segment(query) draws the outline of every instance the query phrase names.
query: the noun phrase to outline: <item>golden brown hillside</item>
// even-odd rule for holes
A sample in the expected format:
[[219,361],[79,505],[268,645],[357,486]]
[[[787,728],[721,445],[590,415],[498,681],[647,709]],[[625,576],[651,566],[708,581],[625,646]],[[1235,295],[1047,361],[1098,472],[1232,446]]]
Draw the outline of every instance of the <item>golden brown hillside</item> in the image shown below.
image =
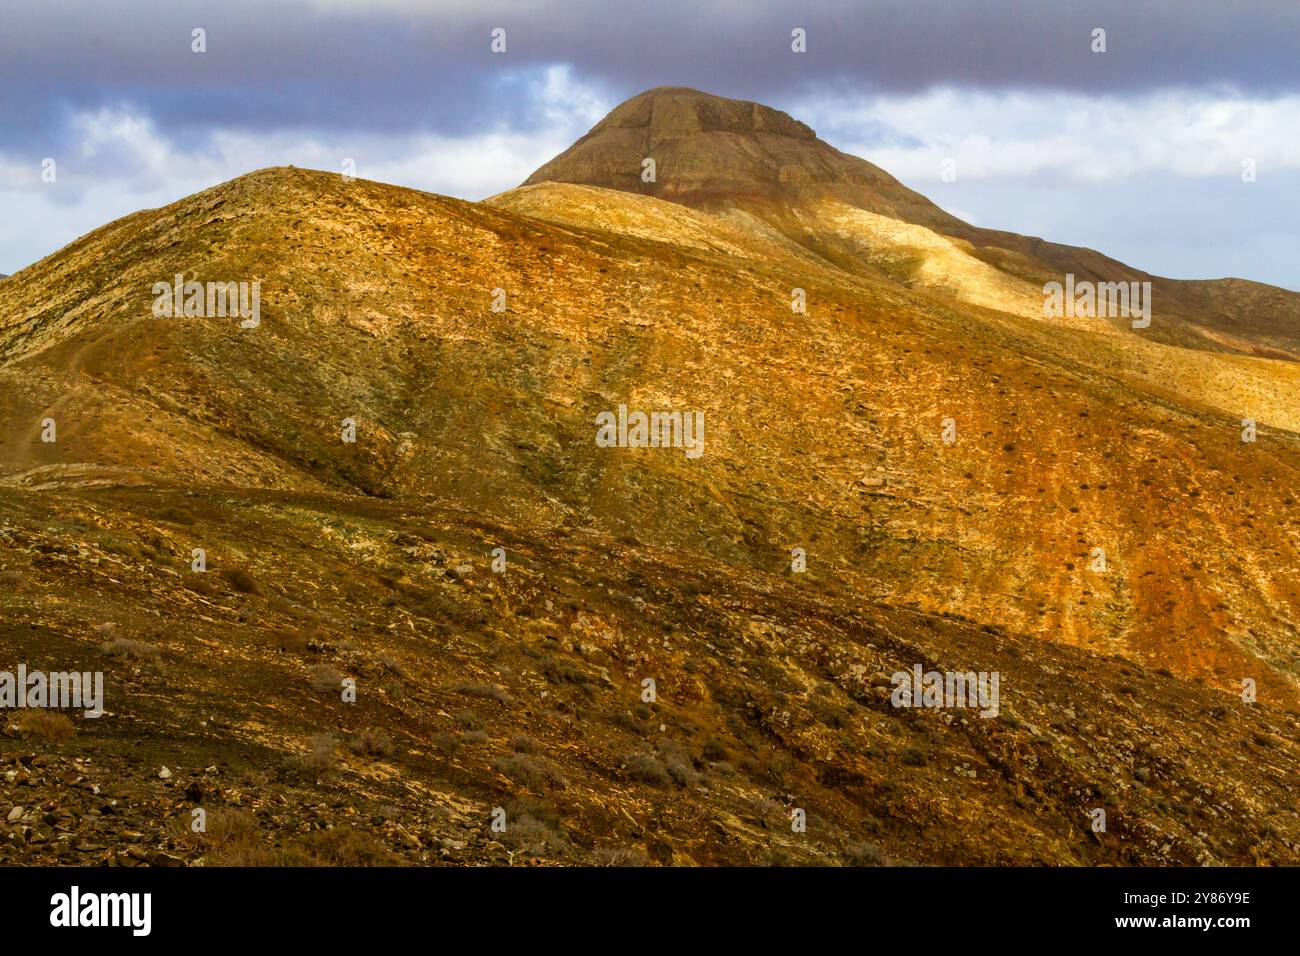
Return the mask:
[[[1300,538],[1292,518],[1300,458],[1300,366],[1231,349],[1188,348],[1101,322],[1053,323],[1032,310],[1038,286],[911,198],[774,113],[720,104],[670,114],[752,160],[698,204],[600,186],[537,182],[478,204],[312,171],[270,168],[106,226],[5,281],[0,294],[0,565],[5,646],[14,661],[106,670],[110,714],[77,722],[70,740],[11,719],[4,756],[13,806],[0,859],[73,862],[364,861],[1103,863],[1295,862]],[[913,668],[1001,673],[999,716],[895,708],[889,675]],[[260,282],[260,324],[242,328],[238,317],[155,317],[155,282]],[[704,416],[698,456],[683,447],[601,447],[597,419],[620,408]],[[847,192],[785,194],[781,172],[754,204],[735,199],[736,183],[762,175],[769,154]],[[635,100],[578,144],[612,165],[646,128]],[[194,840],[170,822],[198,801],[230,817],[221,839]],[[75,776],[121,801],[113,812],[86,824],[93,802]],[[323,805],[347,808],[351,835],[321,831]],[[496,806],[522,825],[502,836],[488,826]],[[356,704],[338,700],[343,676],[359,682]],[[1094,808],[1107,807],[1108,833],[1088,829]],[[794,808],[808,811],[808,834],[789,831]],[[1242,418],[1258,420],[1257,441],[1242,442]],[[193,548],[205,549],[209,571],[191,571]],[[1212,282],[1196,295],[1227,309]]]

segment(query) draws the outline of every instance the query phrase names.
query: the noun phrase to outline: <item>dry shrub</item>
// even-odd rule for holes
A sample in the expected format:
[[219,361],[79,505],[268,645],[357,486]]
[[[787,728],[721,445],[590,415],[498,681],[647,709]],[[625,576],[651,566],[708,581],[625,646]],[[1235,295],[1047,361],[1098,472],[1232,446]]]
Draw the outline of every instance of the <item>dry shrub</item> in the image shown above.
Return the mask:
[[354,753],[362,756],[375,757],[387,757],[393,754],[395,747],[392,738],[382,732],[371,729],[366,729],[357,734],[350,743],[350,747]]
[[641,752],[626,755],[624,762],[626,772],[631,779],[657,786],[665,787],[672,783],[672,778],[668,771],[654,755]]
[[302,769],[319,775],[327,773],[336,767],[336,752],[337,742],[333,735],[326,733],[314,734],[310,739],[308,752],[299,757],[299,763]]
[[379,838],[372,833],[344,825],[329,829],[314,831],[301,839],[301,850],[309,855],[311,865],[348,867],[365,866],[386,866],[399,865],[402,861],[386,847]]
[[194,525],[196,520],[193,514],[189,511],[183,508],[175,507],[169,507],[160,513],[160,519],[174,524],[186,526],[190,526]]
[[213,597],[220,593],[220,589],[209,577],[207,573],[201,572],[193,572],[186,575],[184,579],[184,586],[192,592],[205,597]]
[[17,727],[24,737],[30,737],[46,744],[58,744],[67,742],[75,736],[76,730],[74,723],[66,714],[49,710],[29,709],[21,712],[16,721]]
[[192,828],[194,818],[187,813],[173,819],[168,827],[169,836],[183,850],[200,853],[206,865],[222,867],[263,867],[301,865],[308,861],[290,851],[270,844],[251,811],[239,809],[220,809],[206,812],[204,832],[194,832]]
[[317,692],[341,692],[342,675],[332,667],[326,664],[317,664],[308,669],[311,685]]
[[884,849],[877,844],[869,842],[862,842],[849,845],[844,852],[844,860],[847,865],[857,867],[884,866],[892,866],[893,862]]
[[512,750],[518,753],[525,754],[534,754],[538,752],[539,748],[539,742],[534,738],[525,734],[518,734],[511,737],[509,741],[509,745]]
[[482,685],[460,684],[452,688],[456,692],[472,698],[495,700],[504,705],[512,704],[512,700],[504,688],[493,685]]
[[477,714],[472,711],[461,711],[455,715],[454,719],[458,726],[466,730],[481,730],[483,725],[481,720]]
[[565,781],[562,775],[546,762],[521,754],[512,754],[496,758],[493,762],[493,768],[516,783],[536,792],[541,792],[550,787],[564,789]]
[[224,569],[220,573],[232,589],[240,593],[254,595],[259,593],[259,588],[255,580],[247,570],[242,568]]
[[250,811],[235,809],[209,811],[206,820],[206,832],[194,833],[191,829],[192,816],[186,814],[173,820],[169,827],[171,837],[183,849],[201,852],[205,863],[210,866],[229,867],[333,866],[396,865],[399,861],[375,835],[344,826],[311,832],[284,846],[273,845]]
[[660,737],[656,742],[656,747],[660,761],[673,782],[682,787],[693,787],[699,783],[699,776],[694,767],[690,752],[683,744],[666,737]]
[[298,631],[285,629],[278,629],[272,633],[270,640],[272,645],[280,652],[299,654],[305,653],[308,649],[309,639],[304,633]]
[[529,812],[519,812],[507,815],[507,826],[505,832],[497,835],[500,843],[531,856],[546,857],[562,854],[569,846],[562,827],[558,822]]
[[140,661],[152,661],[157,659],[161,652],[156,646],[135,639],[120,637],[111,640],[101,645],[101,651],[108,656]]
[[645,867],[649,865],[649,859],[645,853],[635,848],[597,848],[592,855],[593,865],[600,867]]

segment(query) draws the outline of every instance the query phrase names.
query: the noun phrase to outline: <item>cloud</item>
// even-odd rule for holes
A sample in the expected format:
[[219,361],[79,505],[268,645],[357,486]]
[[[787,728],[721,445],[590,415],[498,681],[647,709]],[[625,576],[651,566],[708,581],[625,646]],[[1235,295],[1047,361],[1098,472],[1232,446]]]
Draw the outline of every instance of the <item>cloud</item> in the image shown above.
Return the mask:
[[1049,179],[1066,183],[1117,181],[1148,174],[1188,177],[1240,177],[1245,159],[1253,160],[1258,173],[1300,168],[1300,151],[1295,150],[1295,130],[1300,128],[1300,93],[1270,98],[1250,98],[1234,92],[1164,91],[1126,98],[1054,92],[994,93],[943,88],[916,95],[844,98],[822,94],[798,98],[784,106],[846,152],[861,156],[897,175],[918,181],[941,181],[941,163],[953,159],[959,178]]
[[[748,4],[727,0],[672,0],[620,5],[615,16],[605,0],[475,4],[353,0],[230,0],[218,6],[202,0],[116,0],[112,5],[76,0],[45,0],[38,4],[9,4],[0,33],[0,87],[8,92],[0,111],[0,146],[43,141],[53,147],[67,114],[130,104],[170,131],[211,128],[277,129],[291,126],[383,130],[425,129],[451,135],[474,131],[501,117],[520,130],[544,124],[545,117],[499,93],[508,77],[566,63],[577,78],[619,100],[655,85],[688,85],[725,95],[766,101],[808,87],[837,86],[844,92],[916,93],[947,84],[973,90],[1037,89],[1113,93],[1226,84],[1255,96],[1300,91],[1300,6],[1291,0],[1146,0],[1094,0],[1087,5],[1036,0],[872,0]],[[808,52],[791,53],[790,30],[797,25],[808,30]],[[489,51],[491,29],[507,29],[507,53]],[[1108,52],[1091,52],[1091,30],[1107,29]],[[191,51],[191,30],[206,30],[207,53]]]
[[[1300,290],[1300,262],[1282,250],[1300,248],[1300,152],[1294,148],[1294,129],[1300,128],[1300,94],[1255,98],[1227,90],[1167,90],[1126,97],[1057,91],[1011,91],[1003,93],[945,88],[914,94],[842,96],[826,90],[797,96],[777,104],[810,124],[834,146],[875,163],[960,218],[978,225],[1093,248],[1156,274],[1180,278],[1244,277]],[[1243,161],[1254,160],[1257,181],[1242,182]],[[956,182],[943,181],[943,162],[955,161]]]
[[353,160],[358,177],[477,200],[517,185],[539,166],[564,149],[616,104],[582,83],[565,67],[550,67],[530,74],[519,72],[503,79],[511,96],[541,113],[546,122],[534,129],[516,129],[500,116],[477,132],[456,136],[418,130],[284,129],[268,131],[215,127],[194,136],[169,137],[166,130],[136,107],[124,106],[75,113],[67,118],[53,184],[41,181],[41,157],[0,151],[0,208],[5,208],[7,224],[0,227],[0,273],[13,272],[107,222],[140,209],[166,205],[202,189],[263,167],[288,165],[342,172],[344,160]]

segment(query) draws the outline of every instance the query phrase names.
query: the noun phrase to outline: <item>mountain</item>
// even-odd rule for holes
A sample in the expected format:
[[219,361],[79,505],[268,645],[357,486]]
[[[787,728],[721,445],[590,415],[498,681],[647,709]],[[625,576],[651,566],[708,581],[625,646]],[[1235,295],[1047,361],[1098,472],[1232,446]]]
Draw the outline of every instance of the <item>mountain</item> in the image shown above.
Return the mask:
[[[848,271],[878,270],[907,285],[957,295],[964,301],[1033,317],[1042,315],[1042,285],[1072,272],[1080,281],[1151,281],[1154,319],[1142,338],[1202,349],[1293,360],[1300,356],[1300,294],[1240,279],[1191,282],[1156,277],[1090,250],[972,226],[957,219],[871,163],[842,153],[817,138],[813,130],[784,113],[759,104],[721,98],[690,89],[667,87],[648,91],[620,105],[575,144],[527,178],[525,186],[551,182],[584,184],[654,196],[738,220],[753,219]],[[655,181],[641,179],[645,158],[656,160]]]
[[[1299,759],[1295,505],[1300,448],[1297,364],[1199,340],[1208,324],[1153,337],[1105,323],[1054,323],[1013,305],[1026,280],[884,174],[874,178],[775,110],[672,91],[626,105],[522,187],[479,204],[304,169],[266,169],[107,225],[6,280],[0,303],[0,625],[14,665],[104,671],[108,714],[62,726],[10,713],[3,764],[14,771],[4,862],[910,863],[1295,863],[1300,837],[1292,793]],[[998,716],[893,706],[893,675],[914,669],[1000,674]],[[704,416],[701,450],[600,445],[597,423],[621,408]],[[182,281],[260,284],[259,319],[156,316],[158,292]],[[655,143],[659,196],[613,185],[547,181],[579,151],[595,169],[640,168],[642,142]],[[189,832],[187,808],[200,802],[222,823],[203,838]],[[1211,283],[1199,294],[1228,309],[1228,287]],[[1257,442],[1242,443],[1242,417],[1257,419]],[[791,810],[807,811],[808,833],[790,831]],[[357,681],[356,703],[340,700],[342,677]],[[1107,833],[1091,832],[1094,809],[1107,809]],[[807,312],[791,311],[792,289],[806,291]],[[514,828],[490,829],[498,806]]]

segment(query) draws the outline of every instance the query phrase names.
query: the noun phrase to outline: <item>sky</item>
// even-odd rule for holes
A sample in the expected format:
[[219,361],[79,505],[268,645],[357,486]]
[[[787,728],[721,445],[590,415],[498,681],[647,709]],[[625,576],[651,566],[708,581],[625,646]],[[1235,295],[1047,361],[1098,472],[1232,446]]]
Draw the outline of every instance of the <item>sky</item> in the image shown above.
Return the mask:
[[[967,222],[1094,248],[1156,274],[1182,278],[1244,277],[1300,290],[1300,0],[824,0],[799,2],[550,0],[222,0],[0,0],[0,273],[13,273],[112,219],[174,200],[255,169],[285,164],[339,171],[352,159],[357,176],[477,200],[517,185],[622,101],[655,85],[686,86],[772,105],[809,124],[830,144],[874,162]],[[791,51],[793,29],[806,30],[806,53]],[[496,28],[505,30],[505,52],[490,49]],[[1105,30],[1105,52],[1094,52],[1096,29]],[[203,30],[205,52],[194,51],[197,29]]]

